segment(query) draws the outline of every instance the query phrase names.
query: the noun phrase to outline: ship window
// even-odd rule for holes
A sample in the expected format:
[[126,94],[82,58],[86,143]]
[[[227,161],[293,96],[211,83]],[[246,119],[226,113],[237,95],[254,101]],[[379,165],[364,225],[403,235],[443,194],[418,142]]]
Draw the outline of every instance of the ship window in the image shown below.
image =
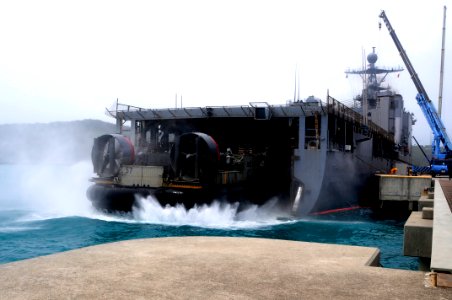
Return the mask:
[[258,120],[269,120],[270,118],[270,112],[268,108],[269,107],[255,107],[255,119]]
[[142,131],[142,125],[141,121],[135,121],[135,132],[136,134],[140,134]]
[[305,118],[305,144],[304,148],[307,149],[320,149],[320,144],[321,122],[320,123],[321,118],[322,117],[317,114],[313,115],[315,116],[310,116]]
[[390,103],[390,109],[394,109],[398,108],[398,102],[395,100],[391,100]]

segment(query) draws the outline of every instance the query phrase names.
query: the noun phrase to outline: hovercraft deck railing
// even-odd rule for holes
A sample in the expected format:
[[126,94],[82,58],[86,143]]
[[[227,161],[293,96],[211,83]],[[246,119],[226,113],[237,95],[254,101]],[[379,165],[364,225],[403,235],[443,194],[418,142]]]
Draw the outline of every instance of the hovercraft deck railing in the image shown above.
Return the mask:
[[[125,104],[117,103],[115,112],[107,109],[108,114],[114,117],[125,121],[132,120],[154,120],[177,119],[216,118],[256,118],[256,106],[251,105],[233,106],[217,106],[195,107],[152,109],[146,109],[139,107]],[[289,117],[312,116],[316,114],[329,114],[346,120],[352,123],[363,131],[367,131],[370,135],[375,134],[393,142],[394,136],[371,121],[367,121],[366,125],[361,114],[328,95],[326,104],[320,101],[312,102],[307,102],[299,101],[283,105],[270,105],[266,106],[271,117]]]
[[[195,107],[175,108],[153,109],[145,109],[138,107],[118,103],[118,111],[107,110],[108,114],[116,118],[124,120],[153,120],[176,119],[214,118],[231,118],[242,117],[249,118],[256,117],[256,109],[263,108],[251,105],[235,106],[217,106]],[[269,105],[265,107],[269,112],[272,117],[288,117],[311,116],[317,113],[326,114],[326,103],[318,102],[297,102],[286,105]]]

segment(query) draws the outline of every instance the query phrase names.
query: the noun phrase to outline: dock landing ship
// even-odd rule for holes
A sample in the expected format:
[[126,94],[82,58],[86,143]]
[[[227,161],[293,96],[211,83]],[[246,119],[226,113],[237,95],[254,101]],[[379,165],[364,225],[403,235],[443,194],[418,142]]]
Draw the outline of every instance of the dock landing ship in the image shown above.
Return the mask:
[[[129,211],[139,204],[135,195],[147,196],[151,195],[163,205],[184,204],[187,208],[199,203],[208,203],[214,200],[261,204],[275,197],[283,208],[297,217],[321,211],[355,206],[368,195],[373,176],[376,172],[387,173],[396,161],[409,156],[411,136],[411,115],[403,110],[403,98],[388,89],[381,88],[381,82],[374,75],[382,70],[375,67],[376,53],[368,57],[369,69],[347,72],[351,74],[369,74],[369,79],[362,95],[356,98],[354,107],[348,107],[328,95],[325,102],[314,97],[281,105],[270,105],[266,103],[252,103],[243,106],[149,109],[117,104],[117,110],[110,112],[116,119],[119,134],[106,134],[95,139],[92,151],[92,160],[95,172],[98,176],[91,180],[95,183],[86,191],[95,208],[107,211]],[[123,127],[124,121],[130,121],[131,128]]]

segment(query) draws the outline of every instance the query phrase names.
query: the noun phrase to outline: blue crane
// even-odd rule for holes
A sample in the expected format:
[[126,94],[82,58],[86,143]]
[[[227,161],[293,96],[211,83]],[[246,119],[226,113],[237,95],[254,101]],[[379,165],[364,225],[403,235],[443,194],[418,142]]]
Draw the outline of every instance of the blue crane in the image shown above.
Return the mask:
[[[409,73],[418,93],[416,97],[417,102],[421,109],[433,133],[432,152],[432,159],[430,162],[430,171],[432,175],[449,174],[449,170],[452,171],[452,144],[447,134],[446,129],[434,106],[422,84],[398,38],[387,17],[385,11],[382,11],[380,15],[384,22],[390,34]],[[442,143],[443,148],[440,147]]]

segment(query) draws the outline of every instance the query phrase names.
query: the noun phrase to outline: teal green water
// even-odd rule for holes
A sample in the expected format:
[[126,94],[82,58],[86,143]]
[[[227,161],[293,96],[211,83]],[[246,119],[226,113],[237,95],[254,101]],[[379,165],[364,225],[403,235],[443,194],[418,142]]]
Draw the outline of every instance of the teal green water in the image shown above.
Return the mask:
[[125,215],[104,215],[92,209],[84,194],[90,177],[90,166],[87,162],[72,166],[0,166],[0,188],[4,191],[0,196],[0,264],[103,243],[140,238],[151,238],[181,236],[230,236],[253,237],[377,247],[381,250],[381,263],[383,267],[406,269],[418,269],[418,259],[403,256],[403,221],[375,219],[370,209],[362,209],[289,221],[279,218],[283,215],[274,208],[275,200],[262,207],[252,206],[238,213],[236,205],[215,203],[209,206],[200,206],[187,211],[184,207],[162,207],[152,199],[143,199],[144,208]]

